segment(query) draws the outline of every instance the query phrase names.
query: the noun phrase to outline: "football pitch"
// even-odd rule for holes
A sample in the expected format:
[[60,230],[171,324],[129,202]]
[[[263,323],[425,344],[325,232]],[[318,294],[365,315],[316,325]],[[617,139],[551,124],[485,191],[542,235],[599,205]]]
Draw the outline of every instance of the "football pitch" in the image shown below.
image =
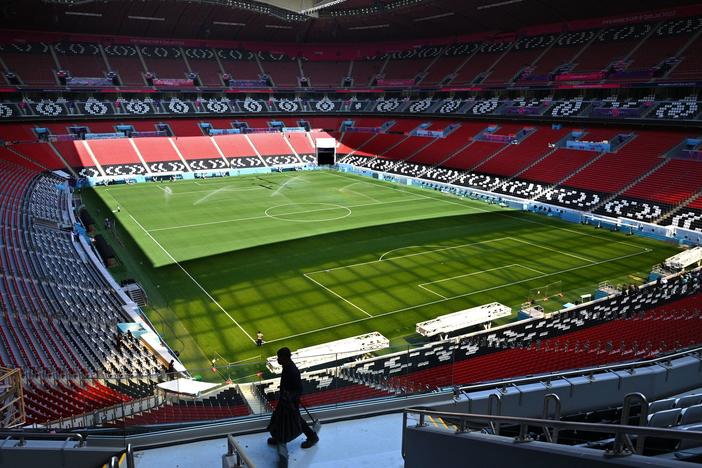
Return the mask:
[[[190,368],[203,368],[215,356],[228,362],[253,362],[272,355],[280,345],[295,349],[373,331],[383,333],[394,346],[407,346],[420,340],[414,333],[415,323],[496,300],[516,309],[537,291],[562,292],[541,303],[548,310],[560,309],[565,302],[576,302],[581,294],[594,292],[599,282],[641,283],[653,265],[678,252],[672,244],[605,231],[439,193],[348,174],[325,171],[303,171],[172,182],[101,187],[82,193],[87,207],[97,218],[116,217],[117,229],[104,233],[117,252],[120,264],[111,271],[117,279],[134,278],[146,288],[150,304],[145,311],[162,336]],[[267,341],[261,349],[253,343],[259,329]]]

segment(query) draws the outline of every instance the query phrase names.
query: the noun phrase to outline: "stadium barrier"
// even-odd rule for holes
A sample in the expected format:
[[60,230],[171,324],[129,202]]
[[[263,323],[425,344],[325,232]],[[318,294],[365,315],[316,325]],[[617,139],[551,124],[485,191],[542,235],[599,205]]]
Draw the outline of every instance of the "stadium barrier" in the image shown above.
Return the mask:
[[[603,220],[611,229],[623,230],[631,234],[669,242],[677,242],[683,245],[697,245],[702,244],[702,233],[674,226],[662,226],[621,217],[615,218],[604,215],[590,215],[589,213],[539,201],[525,199],[505,194],[492,192],[471,187],[465,187],[437,181],[420,179],[409,176],[400,176],[367,168],[362,168],[348,164],[341,163],[337,166],[342,171],[386,181],[423,188],[436,190],[462,197],[469,197],[481,199],[489,203],[500,204],[510,208],[532,212],[558,218],[572,223],[591,224],[600,228]],[[593,218],[601,219],[600,223],[592,222]]]

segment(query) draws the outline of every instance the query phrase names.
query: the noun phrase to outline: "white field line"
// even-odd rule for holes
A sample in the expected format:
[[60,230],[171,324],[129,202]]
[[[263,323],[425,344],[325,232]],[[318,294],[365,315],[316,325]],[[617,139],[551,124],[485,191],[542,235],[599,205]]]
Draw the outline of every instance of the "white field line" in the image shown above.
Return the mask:
[[[223,220],[185,225],[172,226],[161,228],[150,229],[149,232],[155,232],[169,230],[188,228],[229,223],[243,221],[268,218],[272,216],[264,215],[260,215],[258,216]],[[405,203],[423,201],[423,200],[414,198],[410,199],[404,199],[380,203],[369,203],[345,206],[343,205],[338,205],[337,207],[323,208],[312,210],[307,210],[291,212],[285,214],[287,215],[304,214],[324,211],[337,210],[341,207],[348,208],[348,209],[368,206],[385,205],[396,203]]]
[[391,250],[382,255],[380,259],[348,265],[326,269],[323,269],[306,273],[307,274],[317,274],[317,273],[333,271],[341,269],[352,268],[369,264],[384,262],[422,255],[428,255],[437,252],[456,249],[476,245],[512,239],[511,237],[503,237],[477,242],[443,247],[423,252],[417,252],[410,254],[384,259],[382,257],[388,253],[398,249]]
[[418,287],[428,292],[436,295],[444,299],[448,299],[447,297],[443,295],[424,286],[424,284],[418,284]]
[[[216,190],[223,192],[243,192],[259,190],[265,190],[265,188],[261,187],[236,188],[225,187],[220,188]],[[192,191],[173,191],[174,195],[199,194],[208,193],[208,191],[202,190],[194,190]]]
[[[383,187],[394,190],[407,193],[412,193],[421,197],[431,198],[438,201],[465,206],[483,212],[493,213],[519,221],[546,226],[555,229],[570,232],[582,236],[590,237],[602,240],[606,240],[610,243],[615,243],[637,248],[640,248],[640,246],[623,241],[612,240],[602,236],[582,232],[567,228],[556,226],[552,224],[524,218],[519,218],[512,213],[495,210],[488,210],[475,206],[459,203],[446,199],[448,197],[442,193],[437,197],[430,197],[420,194],[416,194],[412,191],[403,190],[397,187],[393,187],[390,183],[359,181],[359,183],[364,183],[378,187]],[[347,178],[347,176],[341,174],[327,173],[330,175],[338,177]],[[651,249],[646,250],[651,252]]]
[[429,282],[423,283],[419,285],[421,287],[453,280],[455,279],[473,276],[488,272],[509,268],[517,266],[526,269],[542,274],[545,273],[529,268],[530,267],[525,267],[519,264],[511,264],[503,266],[488,269],[466,274],[459,275],[438,280]]
[[306,274],[303,274],[305,277],[330,293],[352,306],[362,312],[369,317],[373,316],[358,306],[349,301],[337,293],[323,285],[317,281]]
[[[392,190],[399,191],[403,193],[410,194],[421,198],[430,199],[463,207],[484,212],[494,212],[492,211],[483,209],[473,205],[473,203],[460,203],[455,201],[449,200],[443,195],[440,197],[433,197],[419,193],[417,193],[413,190],[404,190],[389,184],[379,183],[374,183],[366,181],[358,181],[358,183],[368,184],[374,187],[380,187]],[[348,178],[344,175],[329,173],[329,174],[337,177]]]
[[596,262],[595,260],[573,254],[556,249],[548,247],[538,244],[527,241],[517,238],[513,238],[515,241],[529,245],[546,250],[553,251],[551,252],[556,252],[562,255],[568,256],[592,263]]
[[199,199],[194,202],[193,201],[193,206],[198,205],[206,201],[213,196],[214,196],[224,191],[227,191],[227,187],[223,187],[209,192],[205,195]]
[[354,185],[361,183],[359,182],[355,182],[344,186],[337,191],[342,192],[350,192],[357,195],[367,198],[379,203],[382,203],[382,201],[375,198],[369,195],[365,194],[361,192],[358,192],[349,188],[350,187]]
[[290,178],[281,184],[275,191],[271,193],[271,197],[278,195],[282,189],[286,187],[288,183],[292,182],[300,178],[300,176],[296,176]]
[[190,279],[223,313],[253,342],[255,343],[255,341],[237,321],[223,308],[219,302],[215,300],[209,292],[176,260],[132,215],[128,213],[129,216],[144,233],[168,256]]
[[417,305],[410,306],[392,311],[374,315],[371,317],[357,319],[304,332],[277,339],[269,340],[268,343],[282,341],[293,338],[348,325],[380,317],[391,315],[413,309],[430,305],[441,303],[447,300],[451,300],[469,296],[493,290],[511,286],[538,279],[561,274],[577,270],[636,256],[646,253],[650,250],[646,249],[638,252],[592,263],[538,276],[531,278],[497,286],[450,297],[446,299],[441,299]]
[[[501,216],[507,217],[528,223],[541,225],[549,227],[549,228],[568,232],[582,236],[590,237],[602,240],[605,240],[609,243],[626,245],[631,247],[642,248],[636,244],[632,244],[626,241],[618,241],[609,239],[605,237],[583,232],[577,231],[572,229],[556,226],[552,224],[542,222],[530,219],[522,218],[516,218],[512,213],[496,212]],[[646,251],[651,251],[652,249],[647,248]]]

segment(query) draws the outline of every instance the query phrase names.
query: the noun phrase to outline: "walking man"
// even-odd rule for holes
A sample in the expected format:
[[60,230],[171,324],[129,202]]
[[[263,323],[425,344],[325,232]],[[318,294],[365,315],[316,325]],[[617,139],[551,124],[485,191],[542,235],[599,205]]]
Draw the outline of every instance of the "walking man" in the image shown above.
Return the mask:
[[[278,404],[290,405],[294,413],[294,417],[299,419],[300,428],[307,438],[300,446],[305,449],[312,447],[319,441],[319,437],[303,418],[299,411],[300,398],[303,388],[300,373],[297,367],[291,359],[291,352],[289,348],[284,347],[277,350],[277,357],[278,363],[283,367],[280,383],[280,396]],[[278,445],[278,441],[271,436],[267,441],[269,445]]]
[[263,338],[264,336],[260,330],[258,330],[256,336],[256,345],[257,347],[261,347],[263,342]]

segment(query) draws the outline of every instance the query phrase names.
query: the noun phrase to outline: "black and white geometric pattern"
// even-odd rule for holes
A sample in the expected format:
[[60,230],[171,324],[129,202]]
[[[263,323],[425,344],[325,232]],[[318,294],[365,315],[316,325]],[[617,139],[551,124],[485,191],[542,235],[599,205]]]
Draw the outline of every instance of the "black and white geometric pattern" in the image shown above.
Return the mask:
[[181,161],[168,161],[164,162],[159,162],[147,163],[149,170],[153,173],[176,172],[183,172],[187,171],[185,164]]
[[582,110],[583,104],[583,98],[576,98],[556,103],[550,110],[550,114],[555,117],[564,117],[569,116],[576,115]]
[[122,101],[121,106],[127,113],[135,115],[141,115],[150,114],[154,112],[150,104],[145,101],[137,99],[131,99],[128,101]]
[[213,113],[218,114],[222,114],[230,112],[230,109],[227,101],[210,98],[205,102],[204,106],[207,111]]
[[50,53],[50,48],[48,44],[41,42],[37,43],[21,42],[14,42],[7,44],[0,44],[0,51],[7,53],[28,54],[45,54]]
[[184,48],[185,55],[188,59],[203,60],[214,60],[215,53],[212,49],[208,48]]
[[83,113],[90,115],[99,116],[110,114],[112,114],[111,108],[106,104],[93,98],[89,98],[86,102],[82,103],[75,103],[80,110],[82,104]]
[[502,111],[504,114],[517,115],[521,114],[530,115],[534,115],[539,114],[542,112],[539,108],[543,105],[541,100],[536,98],[528,99],[522,98],[518,98],[510,103],[509,105],[504,107]]
[[65,115],[68,113],[67,110],[63,104],[59,104],[53,101],[49,100],[42,100],[41,102],[30,105],[36,114],[48,117],[55,117],[61,115]]
[[399,162],[396,160],[391,160],[378,157],[371,160],[367,162],[366,167],[381,172],[388,172]]
[[539,183],[531,182],[527,181],[513,180],[507,182],[494,191],[510,195],[521,198],[530,199],[535,198],[544,191],[547,187]]
[[300,164],[301,162],[296,156],[292,155],[280,155],[278,156],[264,156],[262,157],[265,162],[267,166],[276,166],[289,165]]
[[482,53],[497,53],[506,51],[512,44],[512,42],[495,42],[493,43],[485,43],[481,46],[480,51]]
[[702,231],[702,210],[685,208],[677,213],[669,219],[665,220],[664,224],[669,224],[673,226],[685,229],[698,231]]
[[12,106],[1,103],[0,104],[0,119],[8,119],[16,115],[17,115],[13,109],[14,105]]
[[672,20],[665,23],[658,27],[655,34],[660,37],[684,34],[691,34],[693,33],[702,27],[702,17],[698,17],[694,18],[689,18]]
[[480,43],[473,42],[473,43],[456,44],[448,46],[444,49],[443,56],[463,56],[473,54],[480,47]]
[[404,162],[397,163],[397,164],[388,171],[390,172],[416,178],[430,166],[402,161]]
[[546,47],[550,45],[555,39],[555,35],[542,35],[538,36],[524,37],[520,39],[515,43],[514,48],[515,51],[537,49]]
[[339,160],[339,162],[360,167],[365,167],[365,164],[370,161],[370,158],[363,156],[349,155]]
[[631,41],[642,38],[650,32],[653,27],[649,24],[630,24],[608,29],[601,32],[597,40],[600,42],[625,41]]
[[137,51],[135,47],[130,45],[120,44],[116,44],[112,45],[106,45],[102,47],[106,55],[110,56],[121,57],[137,57]]
[[258,101],[248,97],[243,101],[243,108],[248,112],[255,113],[259,113],[263,111],[264,107],[262,103]]
[[122,176],[126,175],[131,176],[138,175],[142,175],[146,174],[146,168],[142,164],[138,164],[128,164],[114,165],[102,166],[104,171],[107,176]]
[[168,103],[164,103],[165,110],[170,113],[177,114],[186,114],[194,112],[194,107],[191,102],[185,102],[174,96]]
[[375,109],[380,112],[391,112],[397,109],[400,105],[400,101],[396,98],[386,99],[380,99]]
[[290,113],[292,112],[296,112],[300,110],[300,106],[298,102],[283,98],[277,101],[277,107],[282,111]]
[[80,176],[85,177],[92,177],[92,178],[101,176],[101,174],[97,168],[95,167],[88,167],[86,168],[82,168],[78,173]]
[[694,117],[700,110],[695,96],[689,96],[683,99],[662,104],[655,109],[655,117],[659,119],[675,119],[679,120]]
[[363,111],[364,105],[366,104],[365,101],[357,101],[349,103],[349,111]]
[[220,170],[229,168],[228,162],[221,158],[215,159],[204,159],[194,160],[188,161],[188,164],[192,170],[196,171],[199,170]]
[[625,199],[617,199],[607,202],[599,211],[611,216],[618,217],[625,217],[646,222],[651,222],[661,217],[665,208],[653,202]]
[[593,38],[597,31],[591,30],[587,30],[585,31],[581,31],[564,33],[558,40],[556,44],[560,47],[567,47],[584,44],[588,42]]
[[595,193],[566,187],[560,187],[549,190],[539,198],[539,200],[548,203],[580,210],[589,209],[600,203],[601,199],[600,195]]
[[441,167],[435,167],[428,170],[420,176],[423,179],[441,182],[448,183],[456,179],[461,175],[461,171],[454,169],[447,168]]
[[220,59],[225,60],[239,61],[244,60],[248,61],[255,60],[255,55],[253,52],[236,49],[215,49],[215,52]]
[[332,112],[336,110],[336,104],[327,97],[325,96],[320,100],[315,103],[315,109],[321,112]]
[[471,107],[470,112],[475,115],[483,115],[491,113],[497,108],[499,103],[498,98],[491,98],[487,100],[478,101]]
[[303,162],[307,164],[312,164],[317,162],[317,158],[316,155],[312,154],[298,154],[299,159]]
[[141,46],[140,51],[143,57],[148,58],[161,58],[159,59],[169,58],[176,59],[181,57],[182,55],[181,51],[179,47],[148,46]]
[[484,174],[466,172],[461,174],[454,182],[456,184],[468,187],[478,188],[484,190],[491,190],[503,183],[504,183],[505,179],[495,176]]
[[90,43],[70,43],[61,42],[53,44],[54,51],[58,54],[63,55],[100,55],[100,49],[98,44]]
[[603,100],[599,105],[599,107],[604,108],[609,108],[628,109],[637,108],[641,106],[644,100],[631,99],[624,101],[620,101],[616,96],[612,96]]
[[462,100],[458,99],[446,99],[436,111],[440,114],[448,114],[456,112],[462,104]]
[[409,113],[419,113],[424,112],[430,108],[432,104],[431,98],[426,98],[418,101],[414,101],[408,108]]
[[247,168],[264,167],[265,165],[263,161],[259,157],[255,156],[247,156],[243,157],[238,157],[230,159],[230,166],[235,169],[242,168]]
[[433,58],[439,56],[442,52],[443,46],[435,46],[426,46],[419,48],[405,49],[407,50],[389,52],[372,58],[368,57],[367,59],[383,60],[388,58],[394,60],[400,60],[428,58]]

